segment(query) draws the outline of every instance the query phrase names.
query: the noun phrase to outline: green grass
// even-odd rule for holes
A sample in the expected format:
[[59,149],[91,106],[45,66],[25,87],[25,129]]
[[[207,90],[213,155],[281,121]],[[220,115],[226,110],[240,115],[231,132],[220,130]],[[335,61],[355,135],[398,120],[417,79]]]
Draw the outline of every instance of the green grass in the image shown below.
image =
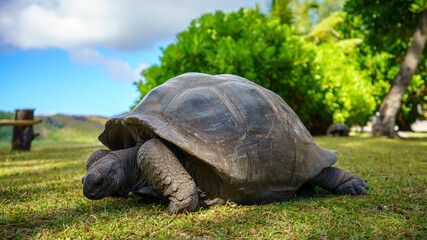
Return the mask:
[[[41,116],[36,116],[35,119],[44,121],[40,124],[34,125],[34,132],[38,132],[40,135],[34,139],[32,143],[36,146],[50,144],[57,142],[63,142],[75,144],[84,143],[90,143],[97,139],[98,136],[102,131],[107,120],[106,118],[95,116],[74,116],[59,114],[47,117]],[[10,147],[12,136],[13,126],[0,126],[0,149]],[[0,119],[14,119],[14,113],[0,112]]]
[[336,138],[320,137],[314,138],[318,144],[327,148],[339,150],[337,166],[352,171],[363,177],[370,186],[369,195],[355,197],[334,195],[321,190],[298,195],[287,202],[254,206],[240,206],[233,203],[207,209],[201,209],[194,213],[169,216],[164,203],[141,199],[131,196],[127,198],[107,198],[96,201],[86,199],[82,194],[81,179],[85,173],[84,165],[86,158],[91,152],[100,147],[93,144],[65,144],[58,141],[55,145],[43,144],[35,144],[31,152],[9,152],[9,148],[0,148],[0,238],[94,239],[157,238],[250,239],[289,239],[398,239],[402,238],[425,239],[427,235],[427,138],[400,140],[358,137]]

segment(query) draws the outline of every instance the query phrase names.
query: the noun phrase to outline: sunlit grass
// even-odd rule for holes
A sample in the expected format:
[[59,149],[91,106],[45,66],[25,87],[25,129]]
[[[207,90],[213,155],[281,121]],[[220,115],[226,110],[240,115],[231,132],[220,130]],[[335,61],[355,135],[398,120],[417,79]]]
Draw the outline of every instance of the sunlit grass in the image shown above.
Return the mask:
[[54,238],[112,239],[125,238],[215,238],[228,239],[257,238],[261,239],[276,238],[312,239],[356,238],[360,239],[397,238],[415,238],[422,239],[426,237],[427,225],[427,138],[418,138],[403,140],[385,139],[356,136],[348,138],[336,138],[320,137],[314,138],[318,144],[325,147],[338,150],[338,166],[356,173],[364,178],[370,187],[369,195],[356,197],[334,195],[320,189],[306,193],[300,193],[288,202],[254,206],[242,206],[232,203],[208,209],[201,209],[195,213],[168,216],[165,203],[133,197],[123,198],[108,198],[96,201],[87,200],[82,194],[81,179],[85,173],[84,163],[89,153],[100,147],[95,144],[64,143],[60,142],[34,144],[31,152],[9,152],[9,148],[0,147],[0,238]]

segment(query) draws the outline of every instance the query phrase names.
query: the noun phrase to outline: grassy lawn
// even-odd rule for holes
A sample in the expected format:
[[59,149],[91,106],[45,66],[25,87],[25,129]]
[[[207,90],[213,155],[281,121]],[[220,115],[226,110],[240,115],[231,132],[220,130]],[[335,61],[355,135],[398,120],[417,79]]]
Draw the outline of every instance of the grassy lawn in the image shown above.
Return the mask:
[[86,199],[82,193],[81,180],[85,173],[84,165],[87,157],[91,152],[100,147],[95,144],[68,144],[59,142],[34,144],[31,152],[10,152],[6,144],[0,145],[0,238],[47,238],[54,239],[74,238],[113,239],[146,237],[151,238],[214,238],[227,239],[258,238],[330,239],[339,238],[371,239],[406,238],[425,239],[427,235],[427,138],[416,138],[404,140],[376,139],[358,136],[346,138],[316,137],[316,141],[319,145],[339,151],[337,166],[352,171],[365,179],[370,188],[368,195],[355,197],[334,195],[322,190],[300,193],[290,201],[286,202],[256,206],[240,206],[233,203],[208,209],[202,209],[194,213],[169,216],[166,210],[166,204],[147,199],[139,199],[133,196],[126,198],[108,198],[96,201]]

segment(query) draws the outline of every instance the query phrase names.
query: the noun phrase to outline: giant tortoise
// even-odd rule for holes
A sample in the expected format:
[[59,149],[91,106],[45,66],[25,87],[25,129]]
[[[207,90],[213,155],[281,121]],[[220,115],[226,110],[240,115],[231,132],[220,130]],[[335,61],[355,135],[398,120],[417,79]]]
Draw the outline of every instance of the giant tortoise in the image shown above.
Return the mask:
[[198,206],[221,204],[228,201],[244,204],[266,203],[286,200],[305,183],[311,183],[336,193],[357,195],[366,193],[367,186],[361,178],[347,171],[330,166],[337,162],[336,152],[318,146],[293,110],[277,94],[241,77],[227,74],[219,75],[211,75],[196,73],[187,73],[171,79],[149,92],[131,112],[123,116],[109,119],[99,139],[110,150],[98,150],[91,154],[87,162],[87,173],[83,180],[83,194],[90,199],[99,199],[107,196],[122,195],[132,192],[138,194],[150,194],[169,201],[168,212],[173,213],[185,211],[195,211]]

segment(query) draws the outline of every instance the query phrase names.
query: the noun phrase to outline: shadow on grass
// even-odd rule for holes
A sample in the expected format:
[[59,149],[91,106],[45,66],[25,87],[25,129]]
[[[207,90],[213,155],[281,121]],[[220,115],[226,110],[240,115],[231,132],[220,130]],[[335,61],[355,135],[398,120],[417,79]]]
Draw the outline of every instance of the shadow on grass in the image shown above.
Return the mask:
[[[15,165],[13,166],[26,167],[30,167],[30,169],[28,170],[3,174],[0,178],[0,182],[18,182],[23,179],[30,178],[28,179],[33,179],[37,177],[43,177],[58,176],[65,171],[85,170],[85,160],[82,160],[81,163],[74,163],[77,161],[81,161],[77,159],[72,162],[67,164],[63,163],[59,164],[46,164],[48,166],[44,166],[45,169],[35,168],[36,169],[31,169],[32,166],[37,166],[37,164],[31,165]],[[11,167],[5,166],[2,168],[9,168]]]
[[8,219],[6,218],[0,219],[0,228],[3,233],[3,237],[8,238],[17,238],[25,236],[34,235],[43,230],[49,229],[60,232],[74,224],[83,224],[93,222],[92,218],[96,219],[103,217],[100,215],[112,215],[110,216],[120,217],[119,214],[126,208],[137,206],[138,200],[133,198],[130,202],[129,198],[124,205],[122,201],[114,201],[107,206],[94,204],[86,205],[80,203],[79,202],[75,208],[68,208],[49,212],[42,214],[33,214],[14,216]]
[[[70,146],[72,147],[66,146],[56,146],[48,147],[48,146],[40,148],[34,148],[30,151],[24,151],[16,150],[12,151],[5,149],[0,149],[0,159],[4,159],[7,157],[13,158],[17,160],[25,160],[30,156],[33,158],[39,157],[40,155],[44,156],[44,159],[54,159],[58,154],[73,153],[81,153],[81,151],[98,148],[107,148],[97,145],[86,145]],[[49,155],[53,153],[53,157]]]
[[[129,211],[140,212],[147,216],[154,218],[158,217],[176,220],[174,216],[168,216],[166,208],[168,204],[154,197],[144,196],[130,196],[122,198],[107,198],[99,201],[83,200],[75,203],[76,207],[64,208],[54,211],[47,211],[40,214],[20,214],[4,218],[0,218],[0,228],[4,238],[20,238],[26,236],[35,236],[47,231],[59,233],[70,227],[79,228],[83,228],[87,225],[90,225],[97,221],[101,223],[105,221],[110,221],[115,218],[119,218],[125,213]],[[251,220],[255,224],[266,224],[258,209],[257,212],[251,212],[252,207],[261,208],[268,206],[274,207],[276,205],[286,204],[287,201],[280,203],[274,203],[263,205],[236,205],[242,210],[248,214],[238,220],[235,216],[231,216],[227,219],[222,218],[218,219],[214,218],[201,222],[195,222],[195,228],[202,228],[223,229],[225,220],[228,225],[233,224],[242,225]],[[307,185],[296,193],[291,201],[304,201],[309,203],[319,197],[325,197],[327,192]],[[34,194],[50,191],[53,192],[58,191],[57,186],[50,186],[47,188],[35,188],[30,191]],[[184,216],[202,214],[206,214],[211,208],[204,207],[200,209],[198,213],[194,213],[184,214]],[[18,198],[15,199],[8,197],[9,201],[19,201]],[[14,195],[18,197],[21,193],[15,192]]]

